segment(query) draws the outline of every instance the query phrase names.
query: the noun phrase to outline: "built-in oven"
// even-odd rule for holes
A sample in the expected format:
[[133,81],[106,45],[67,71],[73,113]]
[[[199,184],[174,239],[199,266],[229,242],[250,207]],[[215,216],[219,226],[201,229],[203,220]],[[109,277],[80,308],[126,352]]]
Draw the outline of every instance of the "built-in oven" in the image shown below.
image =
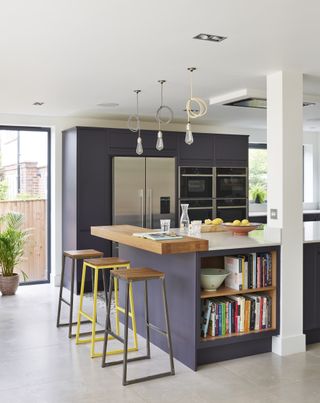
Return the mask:
[[214,198],[214,169],[211,167],[179,167],[179,199],[185,198],[189,199],[190,198]]
[[183,204],[189,204],[188,213],[188,214],[190,221],[195,220],[199,220],[204,221],[204,220],[209,218],[211,219],[216,217],[215,214],[216,209],[215,206],[215,200],[213,199],[180,199],[180,203]]
[[231,222],[236,219],[241,220],[247,218],[247,198],[230,198],[220,199],[216,198],[216,217],[221,218],[225,222]]
[[247,172],[247,168],[216,168],[216,198],[247,198],[248,189],[247,182],[248,184]]

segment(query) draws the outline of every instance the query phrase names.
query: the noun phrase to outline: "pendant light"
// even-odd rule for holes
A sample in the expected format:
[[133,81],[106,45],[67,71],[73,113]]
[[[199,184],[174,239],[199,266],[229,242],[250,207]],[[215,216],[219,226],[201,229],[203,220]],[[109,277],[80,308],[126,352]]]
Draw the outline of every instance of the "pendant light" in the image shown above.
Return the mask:
[[[143,148],[141,135],[140,131],[140,127],[139,106],[139,94],[142,90],[133,90],[136,94],[136,113],[135,115],[131,115],[128,120],[128,126],[129,130],[133,132],[138,133],[137,141],[136,152],[139,156],[143,154]],[[135,120],[135,126],[132,125]]]
[[[207,106],[206,102],[202,99],[198,97],[193,97],[192,74],[196,69],[195,67],[191,67],[187,69],[190,73],[190,98],[187,100],[186,107],[188,121],[187,122],[186,128],[185,143],[189,145],[193,144],[193,136],[191,124],[189,119],[195,119],[204,116],[207,112]],[[196,108],[192,108],[192,104],[196,104],[197,106]]]
[[[163,84],[167,81],[165,80],[158,80],[161,86],[161,90],[160,105],[156,113],[156,121],[157,119],[159,125],[159,129],[157,135],[156,149],[159,151],[163,150],[164,146],[163,139],[163,134],[161,130],[161,123],[165,124],[169,124],[173,119],[173,112],[171,108],[163,104]],[[163,112],[164,111],[168,111],[170,116],[166,119],[161,118],[161,112]]]

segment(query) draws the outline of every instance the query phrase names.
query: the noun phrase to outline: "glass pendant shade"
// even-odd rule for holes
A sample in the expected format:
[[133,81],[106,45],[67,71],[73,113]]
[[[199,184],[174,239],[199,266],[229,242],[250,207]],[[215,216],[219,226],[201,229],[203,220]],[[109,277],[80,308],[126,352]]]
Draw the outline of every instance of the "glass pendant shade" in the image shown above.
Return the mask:
[[186,126],[186,130],[185,141],[186,144],[191,145],[193,142],[193,136],[190,122],[188,122]]
[[140,136],[138,136],[137,141],[136,152],[138,155],[142,155],[143,154],[143,150],[142,139]]
[[157,149],[159,151],[163,150],[164,146],[163,139],[163,135],[161,130],[159,130],[157,134],[156,150]]

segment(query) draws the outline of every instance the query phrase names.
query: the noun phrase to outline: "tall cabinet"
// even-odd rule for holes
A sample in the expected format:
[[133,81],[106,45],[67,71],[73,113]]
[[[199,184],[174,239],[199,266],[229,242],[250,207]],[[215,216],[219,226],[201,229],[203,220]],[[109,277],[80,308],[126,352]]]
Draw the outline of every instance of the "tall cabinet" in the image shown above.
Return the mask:
[[[90,227],[96,225],[111,225],[112,221],[112,157],[117,156],[135,156],[136,136],[127,129],[76,127],[63,131],[63,190],[62,194],[63,214],[63,250],[94,248],[104,252],[105,256],[111,256],[111,243],[90,235]],[[194,142],[190,147],[184,143],[184,133],[176,132],[166,132],[164,136],[165,148],[160,152],[155,149],[156,141],[156,132],[144,130],[141,133],[143,141],[144,152],[143,157],[174,157],[176,166],[176,178],[178,166],[229,166],[248,167],[248,136],[209,134],[194,133]],[[81,277],[81,268],[79,263],[77,271],[77,293],[79,293]],[[90,277],[87,277],[87,290],[91,287]],[[66,278],[66,286],[70,285],[70,278]],[[178,204],[175,211],[178,212]]]
[[[106,225],[111,224],[111,163],[107,151],[107,133],[106,129],[84,128],[73,128],[63,133],[63,169],[62,182],[63,186],[62,197],[63,215],[62,219],[63,233],[63,250],[84,249],[93,248],[104,252],[107,257],[111,252],[110,244],[90,235],[90,225]],[[80,261],[77,268],[76,283],[77,294],[79,293],[81,277]],[[66,270],[66,287],[70,284],[69,270]],[[91,286],[89,272],[86,279],[89,284],[86,289]]]

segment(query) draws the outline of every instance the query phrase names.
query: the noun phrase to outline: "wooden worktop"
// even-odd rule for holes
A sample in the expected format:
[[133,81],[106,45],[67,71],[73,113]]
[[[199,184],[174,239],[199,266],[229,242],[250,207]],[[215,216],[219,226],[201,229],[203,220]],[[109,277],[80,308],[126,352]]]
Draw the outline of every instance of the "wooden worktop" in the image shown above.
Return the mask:
[[161,241],[156,241],[138,237],[132,235],[133,233],[146,232],[151,232],[152,230],[135,226],[127,225],[115,225],[111,226],[91,226],[91,234],[95,236],[136,248],[159,254],[172,254],[208,251],[208,240],[186,236],[182,239]]

